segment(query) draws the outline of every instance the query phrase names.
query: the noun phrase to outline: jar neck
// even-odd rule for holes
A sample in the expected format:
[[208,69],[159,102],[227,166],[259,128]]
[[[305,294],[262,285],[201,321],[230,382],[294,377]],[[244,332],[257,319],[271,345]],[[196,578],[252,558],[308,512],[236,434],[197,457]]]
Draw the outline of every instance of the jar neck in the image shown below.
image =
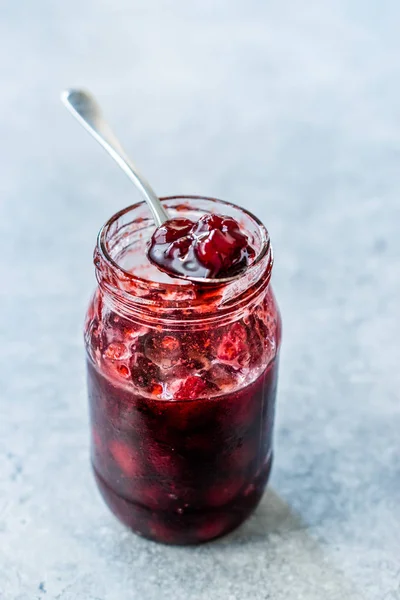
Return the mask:
[[268,234],[263,225],[250,213],[228,203],[208,198],[174,197],[162,199],[172,217],[175,211],[179,216],[188,216],[193,219],[193,203],[196,208],[196,216],[201,209],[206,212],[234,213],[237,220],[242,223],[246,232],[250,231],[251,242],[256,248],[256,258],[244,273],[231,282],[217,285],[200,285],[169,278],[157,280],[143,276],[143,262],[147,264],[146,253],[147,240],[154,228],[145,205],[141,203],[128,208],[113,216],[100,231],[94,257],[96,276],[105,301],[115,312],[155,327],[163,322],[176,329],[186,328],[190,323],[192,327],[209,327],[218,322],[235,320],[246,310],[260,301],[268,288],[273,264],[273,256]]
[[245,281],[236,281],[220,287],[204,287],[192,285],[183,291],[175,291],[169,294],[169,300],[165,296],[165,290],[147,290],[146,286],[122,280],[118,276],[118,283],[101,263],[101,259],[95,254],[95,261],[97,268],[97,280],[105,301],[114,311],[124,316],[156,325],[165,321],[177,328],[185,328],[189,322],[193,325],[208,327],[213,323],[229,322],[239,317],[243,311],[249,309],[263,298],[268,288],[271,275],[273,260],[271,256],[267,266],[261,272],[252,274],[255,280]]

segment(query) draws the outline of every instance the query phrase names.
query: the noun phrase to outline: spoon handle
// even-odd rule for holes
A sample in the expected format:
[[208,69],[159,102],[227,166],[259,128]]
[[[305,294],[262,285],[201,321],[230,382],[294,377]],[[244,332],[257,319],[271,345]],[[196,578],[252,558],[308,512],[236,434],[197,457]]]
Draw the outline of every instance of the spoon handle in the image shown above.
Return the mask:
[[137,187],[144,196],[152,212],[155,223],[158,227],[168,220],[169,216],[163,207],[158,197],[147,181],[141,174],[126,154],[118,140],[107,123],[104,119],[100,108],[93,96],[86,91],[74,89],[70,89],[63,92],[61,96],[62,101],[66,107],[78,121],[96,140],[108,153]]

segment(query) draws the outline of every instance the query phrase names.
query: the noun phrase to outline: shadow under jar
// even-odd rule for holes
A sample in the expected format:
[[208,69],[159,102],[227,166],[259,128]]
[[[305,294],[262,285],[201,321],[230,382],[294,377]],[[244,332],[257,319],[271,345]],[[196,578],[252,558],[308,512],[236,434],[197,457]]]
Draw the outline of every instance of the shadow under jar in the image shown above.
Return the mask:
[[195,197],[171,197],[162,200],[171,217],[187,217],[195,221],[206,213],[218,213],[234,217],[246,232],[256,252],[256,259],[238,279],[230,283],[200,286],[162,274],[146,259],[146,246],[155,227],[146,206],[141,202],[114,215],[100,231],[94,257],[98,287],[90,303],[85,324],[89,397],[92,433],[92,461],[96,481],[105,501],[116,516],[136,533],[160,542],[175,544],[190,544],[204,542],[227,533],[244,521],[258,504],[269,477],[272,459],[272,439],[281,329],[280,314],[269,282],[273,262],[268,233],[260,221],[243,209],[219,200]]

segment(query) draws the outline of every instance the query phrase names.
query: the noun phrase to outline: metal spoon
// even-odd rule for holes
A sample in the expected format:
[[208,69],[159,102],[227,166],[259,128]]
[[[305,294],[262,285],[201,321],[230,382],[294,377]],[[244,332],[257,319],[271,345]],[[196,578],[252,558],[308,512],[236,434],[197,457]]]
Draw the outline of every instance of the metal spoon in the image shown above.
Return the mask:
[[[140,191],[152,212],[156,226],[159,227],[170,218],[153,189],[126,154],[117,138],[103,117],[100,107],[92,95],[86,91],[77,89],[70,89],[62,92],[61,97],[62,102],[70,112],[78,121],[110,155]],[[240,274],[228,277],[216,279],[190,276],[186,274],[174,272],[173,277],[188,280],[195,283],[219,285],[231,282],[238,278]],[[159,269],[164,270],[159,264]]]
[[65,106],[78,121],[96,140],[108,153],[136,186],[144,197],[152,213],[157,228],[170,218],[160,201],[160,200],[148,182],[140,173],[136,167],[126,154],[118,140],[107,123],[104,119],[100,108],[93,96],[84,90],[74,89],[65,90],[61,95],[61,99]]

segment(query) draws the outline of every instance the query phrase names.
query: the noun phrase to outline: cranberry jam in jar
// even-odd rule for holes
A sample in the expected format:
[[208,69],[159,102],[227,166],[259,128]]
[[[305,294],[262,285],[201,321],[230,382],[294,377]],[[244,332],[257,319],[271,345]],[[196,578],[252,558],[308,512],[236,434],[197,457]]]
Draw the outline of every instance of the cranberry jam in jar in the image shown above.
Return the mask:
[[253,252],[248,265],[233,281],[198,284],[162,273],[146,256],[149,241],[154,233],[154,223],[145,204],[139,203],[114,215],[100,231],[94,257],[98,287],[90,303],[85,323],[89,398],[92,434],[92,463],[97,484],[106,503],[117,517],[137,534],[161,542],[173,544],[193,544],[207,541],[229,532],[245,520],[259,503],[270,474],[272,459],[272,439],[281,329],[280,315],[270,284],[273,259],[268,233],[260,221],[244,209],[219,200],[195,197],[171,197],[162,200],[172,219],[187,218],[194,222],[208,214],[226,215],[236,220],[247,236]]

